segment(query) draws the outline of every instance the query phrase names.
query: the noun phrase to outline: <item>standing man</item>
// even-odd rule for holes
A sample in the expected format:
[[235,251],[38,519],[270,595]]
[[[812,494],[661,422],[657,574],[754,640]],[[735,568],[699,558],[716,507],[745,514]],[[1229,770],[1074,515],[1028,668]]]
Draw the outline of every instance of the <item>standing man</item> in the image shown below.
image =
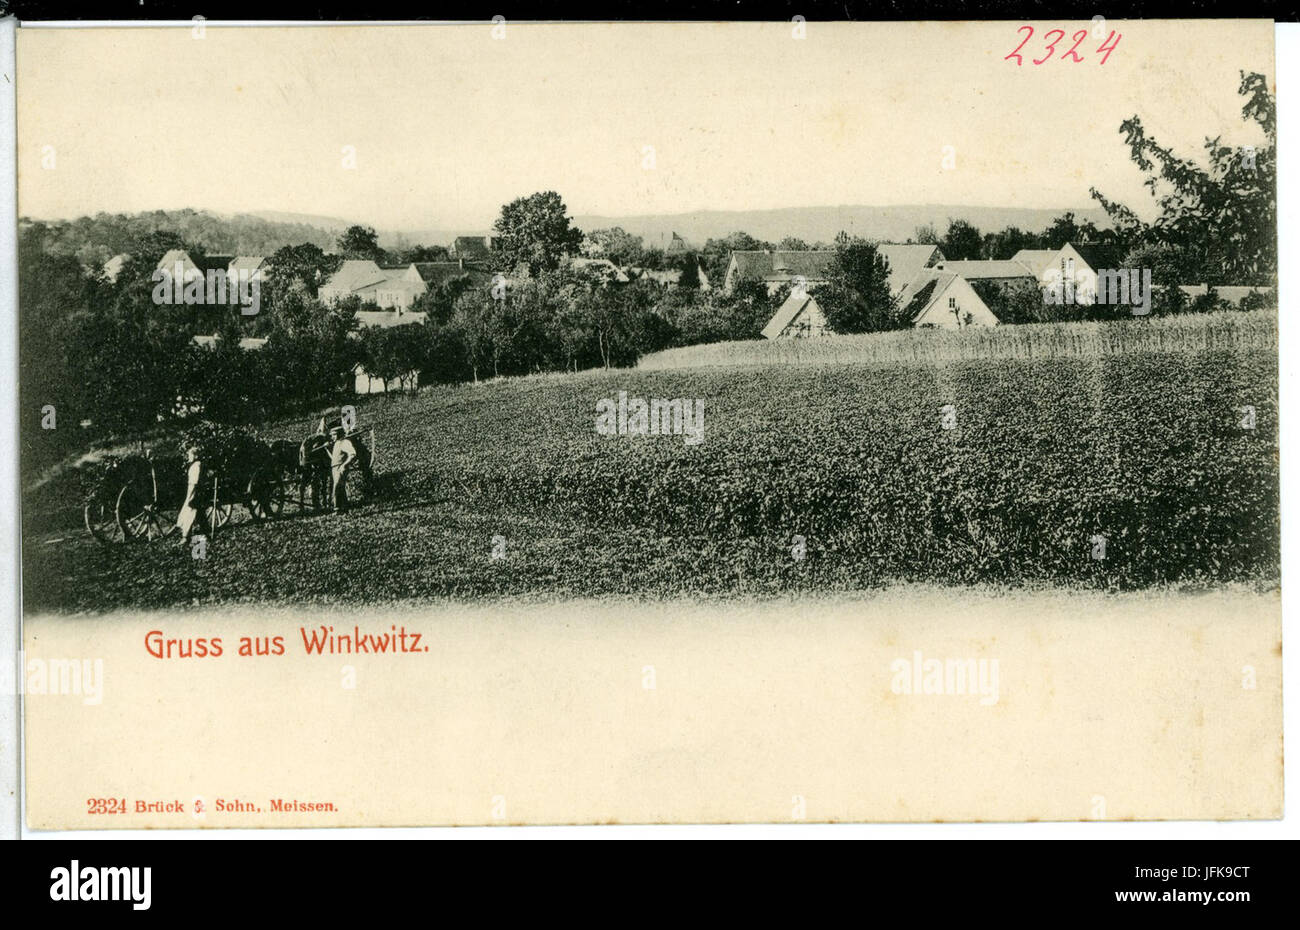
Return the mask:
[[346,436],[343,427],[335,427],[329,431],[333,442],[330,450],[332,487],[331,496],[334,512],[337,514],[345,512],[348,508],[348,502],[346,488],[347,475],[358,456],[356,448]]

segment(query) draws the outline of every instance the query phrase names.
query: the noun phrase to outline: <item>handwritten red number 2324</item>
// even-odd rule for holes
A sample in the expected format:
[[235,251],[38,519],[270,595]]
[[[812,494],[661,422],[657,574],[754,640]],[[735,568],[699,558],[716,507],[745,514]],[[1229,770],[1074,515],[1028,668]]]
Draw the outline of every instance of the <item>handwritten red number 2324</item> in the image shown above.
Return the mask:
[[[1111,30],[1102,44],[1098,47],[1097,52],[1102,53],[1101,64],[1105,64],[1111,52],[1115,50],[1122,36]],[[1022,66],[1023,59],[1019,52],[1033,36],[1034,30],[1032,26],[1024,25],[1016,31],[1026,33],[1019,45],[1010,53],[1003,60],[1015,59],[1017,66]],[[1065,37],[1065,31],[1058,29],[1052,29],[1044,35],[1045,39],[1055,33],[1056,37],[1046,47],[1046,54],[1041,58],[1032,60],[1035,65],[1043,64],[1054,54],[1057,44]],[[1076,51],[1081,43],[1087,36],[1087,30],[1080,30],[1072,36],[1073,44],[1062,56],[1062,60],[1070,59],[1078,63],[1083,61]]]

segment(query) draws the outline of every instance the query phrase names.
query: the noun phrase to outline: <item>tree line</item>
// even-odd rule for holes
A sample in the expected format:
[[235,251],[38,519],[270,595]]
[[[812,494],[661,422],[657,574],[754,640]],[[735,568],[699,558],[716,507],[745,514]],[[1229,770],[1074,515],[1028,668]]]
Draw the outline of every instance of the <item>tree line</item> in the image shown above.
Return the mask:
[[[24,466],[41,463],[66,440],[71,450],[92,436],[139,433],[194,414],[229,423],[255,422],[336,401],[350,391],[355,365],[390,383],[418,371],[421,383],[471,381],[502,375],[628,365],[644,354],[675,346],[755,338],[791,292],[788,283],[771,293],[761,281],[742,281],[728,294],[721,289],[732,251],[769,248],[800,250],[820,245],[787,238],[771,245],[742,232],[707,241],[700,250],[655,251],[620,228],[584,233],[572,226],[560,194],[546,190],[505,204],[494,226],[497,249],[486,264],[473,264],[420,296],[411,309],[426,314],[421,324],[359,328],[356,313],[374,307],[355,299],[326,306],[317,291],[345,258],[368,258],[382,264],[445,260],[441,246],[406,246],[397,254],[380,248],[373,228],[352,226],[337,239],[332,255],[314,241],[282,246],[271,253],[258,316],[243,317],[232,307],[156,306],[151,299],[153,270],[167,249],[183,248],[201,257],[213,242],[189,240],[173,229],[141,227],[108,244],[76,241],[76,224],[21,223],[19,231],[20,355]],[[1179,157],[1147,135],[1137,116],[1120,127],[1135,163],[1147,173],[1158,211],[1152,221],[1094,191],[1114,222],[1103,230],[1066,213],[1038,234],[1011,228],[987,234],[958,219],[942,233],[918,229],[913,240],[937,244],[948,259],[1009,258],[1022,248],[1056,248],[1071,240],[1114,245],[1128,267],[1151,267],[1156,284],[1276,284],[1275,120],[1273,100],[1261,75],[1242,75],[1243,118],[1258,126],[1266,141],[1248,153],[1208,140],[1208,167]],[[911,307],[897,305],[888,285],[889,265],[873,242],[843,234],[825,247],[834,253],[815,295],[835,332],[866,332],[910,326]],[[1034,289],[982,294],[1007,323],[1114,312],[1114,308],[1052,308]],[[1165,287],[1154,309],[1157,314],[1214,307],[1213,293],[1190,303],[1176,287]],[[113,280],[84,258],[87,245],[129,255]],[[584,253],[607,256],[622,274],[599,263],[573,262]],[[39,430],[45,409],[55,410],[57,430]],[[240,339],[251,336],[267,340],[257,351],[241,350]],[[676,270],[676,286],[666,286],[650,271]],[[195,344],[193,336],[216,334],[210,345]]]

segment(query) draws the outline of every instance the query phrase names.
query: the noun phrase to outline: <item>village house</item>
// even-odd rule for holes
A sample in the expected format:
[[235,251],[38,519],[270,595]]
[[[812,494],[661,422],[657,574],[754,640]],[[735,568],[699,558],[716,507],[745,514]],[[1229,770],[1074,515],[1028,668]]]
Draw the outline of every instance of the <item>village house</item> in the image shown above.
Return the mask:
[[576,269],[592,271],[600,275],[610,282],[619,283],[627,283],[629,279],[628,274],[613,262],[606,258],[596,257],[575,257],[570,260],[570,266]]
[[406,311],[422,295],[457,277],[468,276],[476,283],[485,285],[491,278],[486,273],[466,266],[465,260],[434,262],[418,262],[384,269],[370,260],[346,260],[317,293],[323,302],[332,303],[355,296],[364,303],[372,303],[385,310]]
[[[822,335],[829,332],[823,311],[809,292],[828,281],[830,268],[835,259],[835,251],[733,251],[724,286],[729,292],[741,279],[760,280],[766,284],[769,296],[787,284],[793,286],[790,296],[775,313],[762,332],[766,338],[802,338]],[[916,287],[923,285],[933,277],[926,272],[945,260],[942,252],[934,245],[882,243],[876,247],[889,266],[887,282],[892,295],[901,307],[910,299]]]
[[171,277],[179,265],[181,270],[182,280],[187,283],[197,278],[205,280],[209,272],[224,278],[235,256],[227,255],[211,255],[192,258],[188,251],[181,249],[171,249],[159,261],[155,270]]
[[[757,250],[753,251],[733,251],[723,282],[724,293],[730,294],[741,280],[758,280],[766,284],[769,295],[787,284],[802,284],[806,290],[827,282],[836,254],[834,250]],[[944,259],[943,253],[934,245],[906,243],[879,243],[877,251],[889,264],[888,280],[891,293],[896,299],[906,299],[908,286],[922,270]]]
[[[924,282],[916,282],[912,297],[902,311],[905,318],[909,318],[915,327],[954,329],[972,326],[996,326],[1002,322],[971,285],[971,281],[958,272],[935,269]],[[1030,276],[1024,275],[1023,280],[1032,280]],[[983,280],[1000,280],[995,278],[987,278]]]
[[1096,299],[1098,271],[1120,269],[1123,265],[1123,256],[1118,248],[1106,244],[1071,242],[1055,250],[1021,250],[1011,259],[1026,266],[1042,287],[1058,289],[1064,299],[1068,294],[1075,303],[1091,303]]
[[762,334],[766,339],[789,338],[805,338],[821,336],[828,332],[826,317],[815,298],[806,291],[798,291],[790,294],[763,329]]
[[769,295],[775,293],[784,284],[800,283],[807,289],[827,282],[829,269],[834,261],[835,252],[828,250],[793,251],[789,250],[747,250],[733,251],[723,280],[723,292],[730,295],[742,280],[760,281],[766,285]]
[[319,299],[325,303],[332,303],[354,296],[362,296],[367,290],[372,291],[389,278],[373,260],[345,260],[330,278],[319,287],[318,292]]
[[227,268],[227,275],[237,280],[241,280],[257,281],[260,285],[265,279],[269,266],[267,259],[261,256],[236,256],[229,264]]

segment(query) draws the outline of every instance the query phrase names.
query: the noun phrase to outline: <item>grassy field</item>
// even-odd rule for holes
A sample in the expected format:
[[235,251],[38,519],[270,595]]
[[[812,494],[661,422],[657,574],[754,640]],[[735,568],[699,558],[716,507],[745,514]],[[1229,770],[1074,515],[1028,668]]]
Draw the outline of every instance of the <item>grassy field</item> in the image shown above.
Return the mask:
[[[359,420],[377,432],[378,494],[347,516],[296,516],[266,524],[234,526],[217,537],[203,561],[168,543],[101,546],[47,509],[60,496],[33,494],[25,498],[25,608],[71,611],[245,603],[379,603],[487,596],[737,596],[860,590],[900,582],[1121,589],[1242,582],[1273,585],[1279,579],[1276,351],[1243,343],[1229,348],[952,362],[635,370],[534,377],[428,390],[415,397],[359,399]],[[691,446],[680,436],[601,436],[594,427],[597,401],[631,397],[701,399],[705,410],[703,442]],[[310,423],[305,419],[265,427],[268,438],[303,435]]]
[[939,363],[981,359],[1084,358],[1145,352],[1198,352],[1216,349],[1277,349],[1276,310],[1268,309],[1245,312],[1182,315],[1162,318],[1106,322],[1048,323],[954,330],[903,330],[892,332],[802,339],[756,340],[704,344],[671,349],[645,356],[637,366],[643,370],[661,370],[719,365],[811,365],[851,363],[885,364],[922,362]]

